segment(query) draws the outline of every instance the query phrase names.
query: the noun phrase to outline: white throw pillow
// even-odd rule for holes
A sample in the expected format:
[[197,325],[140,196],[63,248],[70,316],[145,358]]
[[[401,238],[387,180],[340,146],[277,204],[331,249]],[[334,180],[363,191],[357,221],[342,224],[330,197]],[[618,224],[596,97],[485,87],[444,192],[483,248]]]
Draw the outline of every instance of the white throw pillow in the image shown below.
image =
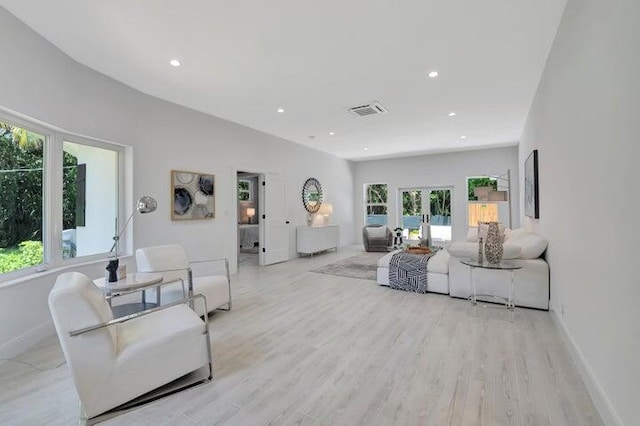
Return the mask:
[[367,227],[367,233],[370,238],[386,238],[386,232],[387,228],[383,226],[381,227]]
[[520,248],[521,253],[520,257],[523,259],[538,259],[546,249],[548,245],[548,241],[542,237],[525,229],[521,229],[512,230],[508,243],[504,245],[515,246]]
[[477,242],[478,240],[478,229],[476,228],[469,228],[468,231],[466,241],[469,242]]

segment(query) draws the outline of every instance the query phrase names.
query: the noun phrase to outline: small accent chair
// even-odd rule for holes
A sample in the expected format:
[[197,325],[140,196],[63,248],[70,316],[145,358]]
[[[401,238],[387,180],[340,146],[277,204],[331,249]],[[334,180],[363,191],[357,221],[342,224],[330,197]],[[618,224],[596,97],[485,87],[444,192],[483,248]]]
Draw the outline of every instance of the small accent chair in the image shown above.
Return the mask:
[[[209,381],[212,373],[211,352],[207,318],[203,321],[187,304],[187,300],[114,319],[110,307],[103,294],[87,276],[77,272],[60,274],[48,298],[48,302],[54,325],[74,384],[81,403],[81,420],[86,424],[93,424],[114,416],[121,410],[147,402],[149,398],[139,397],[177,379],[195,371],[202,373],[197,380],[158,394],[154,392],[154,398]],[[191,298],[200,304],[205,300],[201,295]]]
[[[190,262],[183,247],[177,244],[165,245],[141,248],[136,251],[137,272],[154,273],[162,273],[164,282],[176,281],[175,284],[163,285],[161,289],[161,300],[163,304],[184,298],[185,295],[202,294],[206,299],[209,313],[218,309],[231,310],[231,291],[228,260],[224,258]],[[224,265],[226,275],[213,275],[193,277],[191,265],[218,262]],[[195,310],[201,315],[205,315],[200,306],[196,305]],[[184,285],[188,285],[188,292]],[[157,290],[146,290],[152,292]]]
[[374,225],[368,225],[363,228],[362,232],[365,251],[370,252],[384,252],[388,251],[390,246],[392,246],[393,235],[390,229],[383,225],[376,224]]

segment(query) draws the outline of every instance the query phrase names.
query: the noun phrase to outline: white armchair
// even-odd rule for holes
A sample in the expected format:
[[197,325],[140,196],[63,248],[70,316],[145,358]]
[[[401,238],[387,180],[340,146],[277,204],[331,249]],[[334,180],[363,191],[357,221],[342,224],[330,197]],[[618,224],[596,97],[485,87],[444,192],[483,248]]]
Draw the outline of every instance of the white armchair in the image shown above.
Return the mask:
[[[186,294],[202,294],[206,299],[209,313],[217,309],[231,310],[231,291],[228,260],[224,258],[190,262],[183,247],[177,244],[171,244],[151,247],[141,248],[136,251],[137,272],[162,273],[165,282],[177,281],[175,284],[163,285],[161,291],[161,298],[163,304],[184,298]],[[224,265],[225,275],[210,275],[193,277],[192,265],[199,264],[216,263]],[[204,316],[204,311],[197,305],[195,311]],[[184,283],[188,286],[188,293]]]
[[[102,293],[89,278],[77,271],[59,275],[49,297],[49,306],[59,340],[81,403],[81,415],[87,424],[92,424],[112,416],[134,399],[137,404],[146,402],[143,395],[197,370],[205,375],[195,381],[170,390],[174,392],[194,384],[210,381],[212,372],[211,351],[207,319],[203,320],[186,305],[187,300],[114,319],[110,307]],[[195,296],[192,300],[197,298],[203,300],[203,296]]]

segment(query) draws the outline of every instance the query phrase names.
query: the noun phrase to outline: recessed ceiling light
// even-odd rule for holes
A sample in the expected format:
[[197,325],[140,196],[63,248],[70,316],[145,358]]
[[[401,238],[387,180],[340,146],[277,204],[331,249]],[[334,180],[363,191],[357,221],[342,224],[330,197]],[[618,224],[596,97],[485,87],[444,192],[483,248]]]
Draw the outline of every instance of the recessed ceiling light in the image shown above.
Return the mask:
[[280,108],[276,110],[278,111],[276,112],[280,113],[284,113],[284,109],[282,108]]
[[451,112],[447,115],[449,115],[449,117],[453,117],[457,115],[456,114],[455,112]]
[[459,137],[461,138],[459,139],[465,139],[468,137],[464,135],[463,135]]
[[332,136],[336,133],[333,132],[329,132],[329,135]]
[[430,73],[429,71],[428,77],[431,78],[435,78],[440,74],[436,71],[431,71]]
[[366,151],[369,149],[368,147],[364,147],[363,150]]
[[175,67],[180,67],[182,65],[180,61],[176,59],[172,59],[170,62],[170,66],[171,65]]

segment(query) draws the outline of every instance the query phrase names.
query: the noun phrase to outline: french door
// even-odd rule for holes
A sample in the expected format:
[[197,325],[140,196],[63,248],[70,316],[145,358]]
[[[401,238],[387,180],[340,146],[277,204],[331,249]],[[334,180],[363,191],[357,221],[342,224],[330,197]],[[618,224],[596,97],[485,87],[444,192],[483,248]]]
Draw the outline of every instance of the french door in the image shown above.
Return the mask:
[[431,225],[431,236],[434,241],[451,241],[451,188],[442,188],[418,187],[418,188],[399,189],[400,212],[401,224],[404,237],[410,240],[418,240],[424,236],[422,234],[423,228],[422,224],[426,222]]

